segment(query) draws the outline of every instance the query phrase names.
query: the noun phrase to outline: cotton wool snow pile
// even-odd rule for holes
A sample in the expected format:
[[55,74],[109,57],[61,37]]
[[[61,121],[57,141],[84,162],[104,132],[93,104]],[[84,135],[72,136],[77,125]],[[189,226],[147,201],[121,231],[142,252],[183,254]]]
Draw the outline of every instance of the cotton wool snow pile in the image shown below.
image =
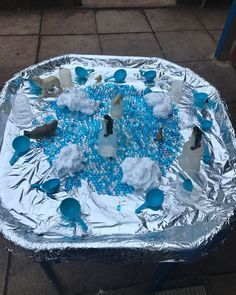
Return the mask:
[[99,102],[92,100],[88,98],[86,93],[84,89],[79,88],[75,88],[71,91],[66,93],[61,94],[58,99],[56,104],[60,107],[68,107],[70,111],[72,111],[81,112],[85,114],[90,115],[94,114],[97,110],[99,105]]
[[153,161],[151,159],[147,157],[139,158],[135,158],[127,157],[121,164],[122,169],[123,171],[123,175],[122,182],[127,183],[127,184],[132,186],[137,190],[141,190],[146,191],[154,187],[156,187],[160,185],[161,178],[162,176],[159,166]]
[[72,175],[76,172],[80,171],[82,169],[83,165],[84,156],[83,153],[78,145],[74,144],[70,144],[70,145],[63,147],[53,163],[53,165],[59,177],[63,177],[67,175]]
[[144,94],[144,98],[147,103],[150,107],[153,107],[153,115],[159,119],[167,119],[168,117],[171,113],[173,108],[172,101],[169,95],[165,93],[156,93],[152,92],[145,95]]

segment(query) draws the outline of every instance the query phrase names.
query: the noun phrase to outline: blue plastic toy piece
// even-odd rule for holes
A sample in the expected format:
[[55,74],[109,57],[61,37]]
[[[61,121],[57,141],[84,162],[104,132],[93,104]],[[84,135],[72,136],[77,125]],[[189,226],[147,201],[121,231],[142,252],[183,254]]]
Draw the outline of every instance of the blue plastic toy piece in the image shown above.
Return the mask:
[[151,93],[163,93],[165,92],[156,91],[152,91],[151,88],[147,87],[143,92],[143,96],[144,95]]
[[19,158],[20,157],[26,154],[30,149],[30,141],[28,137],[24,136],[18,136],[13,140],[12,145],[12,146],[15,151],[15,152],[10,160],[10,165],[14,165]]
[[116,71],[115,72],[113,75],[114,76],[111,76],[103,80],[106,82],[110,80],[115,79],[113,80],[117,83],[122,83],[124,82],[127,75],[127,73],[124,69],[120,69]]
[[79,66],[75,68],[75,73],[77,77],[77,82],[80,84],[85,84],[87,80],[90,73],[94,72],[94,69],[86,69],[82,67],[79,67]]
[[52,179],[48,180],[43,183],[36,183],[31,185],[31,188],[36,188],[43,192],[47,193],[49,195],[58,192],[60,185],[60,180],[57,178]]
[[145,80],[147,82],[152,83],[156,77],[157,73],[156,75],[156,71],[152,70],[145,71],[143,70],[139,70],[141,74],[141,75]]
[[211,161],[211,156],[207,143],[206,145],[205,143],[204,148],[203,160],[205,164],[209,165]]
[[143,91],[143,95],[145,95],[149,93],[152,93],[152,90],[148,87]]
[[136,215],[137,214],[141,213],[142,210],[149,208],[156,211],[162,209],[162,207],[161,206],[164,200],[164,193],[159,189],[152,189],[146,194],[146,198],[144,203],[139,207],[135,210]]
[[78,222],[83,230],[84,231],[86,232],[88,229],[88,227],[81,218],[81,208],[80,204],[76,199],[72,198],[67,198],[63,200],[60,205],[60,211],[63,217],[64,218],[69,221],[74,222]]
[[79,67],[79,66],[75,68],[75,72],[78,78],[83,79],[84,79],[88,78],[89,74],[95,71],[93,70],[95,69],[86,69],[82,67]]
[[34,94],[39,95],[42,93],[42,88],[41,88],[31,79],[29,79],[29,82],[31,90]]
[[191,192],[192,192],[193,188],[193,185],[191,179],[184,177],[180,172],[179,175],[183,180],[184,181],[183,184],[183,188],[188,191]]
[[209,131],[211,128],[213,124],[212,120],[205,119],[205,118],[198,114],[197,117],[198,120],[201,125],[202,130],[205,131]]
[[195,107],[202,108],[205,106],[208,96],[209,95],[205,93],[201,93],[194,90],[193,92],[194,98],[193,104]]

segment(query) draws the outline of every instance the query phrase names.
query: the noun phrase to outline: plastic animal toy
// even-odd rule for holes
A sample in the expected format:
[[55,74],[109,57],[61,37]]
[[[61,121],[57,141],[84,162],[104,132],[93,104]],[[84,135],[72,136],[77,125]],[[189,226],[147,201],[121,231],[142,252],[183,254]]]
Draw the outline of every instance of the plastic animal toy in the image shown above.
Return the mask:
[[102,80],[102,75],[97,75],[99,76],[95,77],[96,83],[100,83]]
[[108,137],[111,134],[113,134],[113,122],[112,118],[108,115],[105,115],[104,118],[105,131],[106,133],[105,132],[104,137]]
[[115,132],[113,132],[113,122],[112,118],[108,115],[106,115],[104,116],[103,127],[102,129],[99,133],[99,142],[98,151],[101,157],[110,158],[110,160],[115,157],[117,149],[117,137]]
[[193,129],[192,135],[193,135],[195,139],[194,146],[191,146],[191,150],[194,150],[201,147],[202,134],[203,134],[200,128],[196,126]]
[[111,109],[111,115],[113,118],[117,118],[118,119],[122,117],[123,115],[124,109],[123,98],[122,94],[118,93],[120,94],[117,94],[115,98],[113,99]]
[[[54,97],[60,94],[63,90],[63,89],[61,86],[60,81],[57,77],[53,76],[51,76],[43,79],[39,77],[32,77],[32,79],[35,83],[35,84],[41,88],[42,88],[42,93],[40,96],[41,98],[48,97]],[[55,92],[55,88],[56,86],[57,90]]]
[[163,138],[163,128],[161,127],[157,133],[156,140],[159,142],[161,142]]
[[24,135],[30,138],[39,139],[46,137],[54,136],[55,134],[58,123],[58,121],[57,120],[53,120],[51,123],[42,125],[42,126],[37,127],[31,131],[24,131]]

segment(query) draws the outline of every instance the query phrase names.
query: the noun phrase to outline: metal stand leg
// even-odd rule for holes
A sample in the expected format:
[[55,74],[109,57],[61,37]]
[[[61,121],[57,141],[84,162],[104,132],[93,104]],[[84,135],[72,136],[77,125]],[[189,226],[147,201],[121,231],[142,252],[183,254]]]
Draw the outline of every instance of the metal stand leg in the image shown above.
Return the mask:
[[40,264],[44,272],[56,290],[58,294],[59,295],[65,294],[63,293],[63,289],[58,279],[55,274],[55,273],[50,265],[50,263],[43,261],[39,263]]
[[151,286],[150,287],[150,292],[154,292],[158,290],[158,288],[161,283],[170,272],[176,267],[176,263],[160,263],[156,272],[154,279]]
[[224,28],[219,41],[217,47],[215,54],[215,58],[219,60],[227,60],[229,59],[230,51],[234,41],[236,38],[236,0],[234,0],[232,4],[228,15],[225,23]]

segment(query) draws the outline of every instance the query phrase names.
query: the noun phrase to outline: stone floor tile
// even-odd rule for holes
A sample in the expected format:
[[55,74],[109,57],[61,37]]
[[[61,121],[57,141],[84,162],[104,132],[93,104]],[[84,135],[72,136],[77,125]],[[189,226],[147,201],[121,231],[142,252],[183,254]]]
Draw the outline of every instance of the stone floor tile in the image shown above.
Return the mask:
[[[5,279],[7,270],[8,260],[8,256],[9,252],[1,245],[1,241],[0,242],[0,294],[3,294],[4,287],[5,283]],[[0,239],[1,240],[1,236]]]
[[180,32],[160,32],[156,33],[157,38],[160,44],[167,59],[174,61],[194,61],[205,60],[213,58],[216,46],[214,42],[207,32],[203,31],[185,31]]
[[217,6],[212,6],[205,8],[199,8],[195,10],[195,14],[199,17],[202,22],[206,27],[209,30],[223,29],[224,25],[229,9],[229,7],[227,6],[219,6],[215,5]]
[[[147,295],[148,293],[149,285],[147,284],[143,284],[141,285],[140,284],[133,286],[129,287],[121,288],[110,290],[102,290],[103,293],[100,294],[104,295]],[[86,295],[98,295],[97,291],[96,293],[86,293]]]
[[151,29],[142,10],[98,10],[96,15],[97,21],[98,33],[115,33],[136,32],[149,32],[152,30]]
[[36,52],[37,49],[38,37],[34,36],[0,36],[0,66],[10,67],[14,67],[27,66],[33,64],[34,64],[35,60]]
[[222,32],[222,30],[210,30],[209,32],[213,37],[216,42],[217,44],[221,36]]
[[204,28],[200,21],[198,19],[194,14],[190,8],[181,7],[179,8],[174,8],[152,9],[145,9],[145,12],[149,20],[154,31],[168,31],[189,30],[203,30]]
[[14,76],[14,74],[18,73],[20,70],[24,68],[25,67],[7,67],[3,66],[1,67],[0,76],[0,90],[1,88],[7,80],[8,80]]
[[236,273],[232,274],[228,274],[219,276],[209,277],[211,294],[214,295],[235,295],[236,293]]
[[39,32],[40,20],[41,16],[39,11],[32,10],[28,10],[18,11],[11,10],[9,11],[0,11],[0,35],[29,34],[38,34]]
[[106,290],[111,290],[133,286],[141,284],[149,284],[153,276],[155,270],[157,266],[154,264],[106,264],[91,262],[90,261],[84,262],[77,262],[75,261],[66,263],[56,264],[53,267],[57,276],[62,283],[64,290],[67,295],[78,294],[85,294],[93,292],[97,292],[98,294],[99,289]]
[[57,10],[53,9],[44,11],[42,25],[42,34],[96,34],[97,28],[96,30],[95,13],[93,10],[67,9],[63,9]]
[[232,102],[236,102],[236,73],[232,67],[229,62],[219,62],[215,60],[210,61],[202,62],[194,62],[180,63],[182,65],[189,68],[204,78],[219,90],[223,99]]
[[[177,265],[169,274],[166,278],[166,281],[175,280],[180,280],[186,278],[193,280],[190,285],[196,283],[201,283],[202,277],[204,277],[216,275],[220,275],[226,273],[236,273],[236,257],[232,256],[232,252],[233,253],[236,246],[236,230],[233,230],[226,238],[223,243],[216,245],[215,249],[210,251],[206,257],[200,258],[195,262],[191,263],[181,263]],[[234,115],[234,121],[236,124],[236,103],[228,103],[229,109]],[[201,278],[199,282],[197,282],[197,278]]]
[[162,52],[154,36],[152,33],[141,33],[137,34],[112,34],[100,35],[101,45],[103,54],[119,55],[142,56],[150,56],[163,57]]
[[132,7],[130,8],[137,7],[157,7],[155,6],[161,7],[165,7],[169,6],[176,5],[176,0],[144,0],[117,0],[98,0],[100,1],[94,0],[81,0],[82,2],[83,7],[100,8],[111,8],[118,7],[116,8],[123,7],[121,8],[128,7]]
[[31,294],[38,295],[57,295],[57,293],[38,263],[29,262],[22,257],[18,257],[12,255],[8,280],[7,291],[7,295],[17,295],[15,294],[24,295],[33,295]]
[[43,36],[41,40],[41,44],[40,48],[39,59],[41,60],[60,55],[73,53],[80,54],[100,54],[99,40],[97,35],[74,35],[72,36]]
[[[227,104],[229,113],[230,113],[230,118],[235,131],[236,131],[236,103],[232,103],[228,102]],[[236,266],[236,259],[229,259],[229,267],[227,264],[227,271],[229,268],[234,263]],[[226,253],[228,254],[228,252],[231,257],[231,251],[232,251],[233,253],[234,249],[232,249]],[[236,267],[235,268],[236,270]]]

